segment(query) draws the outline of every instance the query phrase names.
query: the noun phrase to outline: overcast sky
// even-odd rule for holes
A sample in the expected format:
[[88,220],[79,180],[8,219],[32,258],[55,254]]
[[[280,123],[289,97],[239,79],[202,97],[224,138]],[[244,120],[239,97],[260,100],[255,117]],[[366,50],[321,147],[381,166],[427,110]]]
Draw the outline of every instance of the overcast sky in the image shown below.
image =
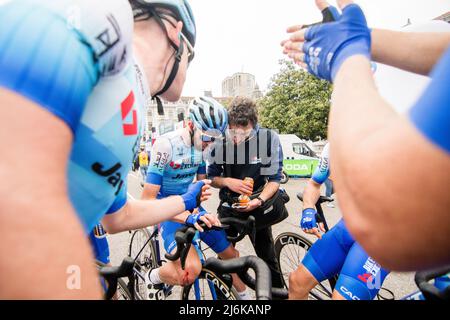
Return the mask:
[[[321,20],[321,14],[316,8],[313,0],[190,0],[196,19],[198,31],[196,50],[196,57],[189,70],[186,86],[183,95],[188,96],[202,95],[204,90],[212,90],[215,96],[222,96],[221,83],[224,78],[236,72],[244,71],[254,74],[261,89],[266,90],[271,78],[279,69],[278,61],[283,57],[279,44],[286,36],[285,29],[290,25],[315,22]],[[428,21],[450,10],[450,0],[361,0],[356,2],[361,5],[366,14],[370,27],[398,28],[406,24],[408,17],[414,23]]]

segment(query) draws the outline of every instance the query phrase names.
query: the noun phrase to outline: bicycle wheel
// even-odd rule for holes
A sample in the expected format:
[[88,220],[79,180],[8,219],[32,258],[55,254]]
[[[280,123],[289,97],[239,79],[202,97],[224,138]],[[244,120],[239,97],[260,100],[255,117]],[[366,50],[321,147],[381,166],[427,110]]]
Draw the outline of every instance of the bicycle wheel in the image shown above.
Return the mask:
[[241,300],[239,295],[235,288],[230,285],[225,280],[218,276],[212,271],[207,269],[202,269],[201,273],[197,279],[198,283],[197,292],[198,298],[196,295],[195,285],[193,284],[183,287],[181,295],[181,300],[197,300],[197,298],[201,300]]
[[[118,279],[117,289],[116,293],[112,299],[113,300],[132,300],[132,296],[129,290],[127,285],[123,279]],[[100,277],[101,285],[104,290],[105,294],[106,292],[107,285],[105,279],[102,277]],[[96,265],[98,270],[102,268],[108,266],[103,263],[99,261],[96,261]]]
[[[278,259],[279,267],[282,273],[285,287],[288,288],[289,282],[289,274],[297,269],[307,252],[311,247],[313,245],[311,241],[302,236],[295,233],[287,232],[289,233],[283,233],[278,236],[275,241],[275,251]],[[324,300],[331,299],[332,293],[337,280],[337,276],[324,281],[315,287],[310,293],[310,299]]]
[[140,229],[135,231],[132,235],[129,247],[129,256],[136,259],[135,265],[137,273],[134,278],[134,290],[137,299],[144,299],[145,293],[145,282],[142,276],[146,274],[150,269],[159,267],[158,260],[154,246],[154,242],[149,240],[151,235],[148,229]]

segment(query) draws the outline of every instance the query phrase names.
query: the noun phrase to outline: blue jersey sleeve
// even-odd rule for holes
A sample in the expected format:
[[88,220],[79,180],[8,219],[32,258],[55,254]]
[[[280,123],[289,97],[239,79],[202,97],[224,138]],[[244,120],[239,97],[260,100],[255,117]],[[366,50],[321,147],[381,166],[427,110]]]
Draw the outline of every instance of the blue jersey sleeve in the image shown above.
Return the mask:
[[200,165],[198,169],[197,174],[204,175],[206,175],[207,171],[206,173],[207,169],[206,168],[206,163],[203,161],[201,165]]
[[38,104],[62,120],[74,131],[78,124],[88,98],[99,77],[92,49],[84,42],[79,33],[68,27],[64,18],[56,16],[53,12],[36,3],[25,1],[12,1],[0,7],[0,85],[25,97]]
[[113,203],[109,209],[107,210],[106,214],[113,214],[115,213],[124,207],[127,201],[127,183],[124,183],[124,184],[117,195]]
[[329,148],[329,144],[327,144],[324,148],[318,165],[315,171],[312,176],[312,180],[319,184],[322,184],[329,178],[330,174],[330,169]]
[[410,112],[410,119],[419,131],[432,142],[443,149],[450,154],[450,92],[449,88],[450,78],[450,47],[441,60],[435,68],[431,76],[432,80],[429,86]]

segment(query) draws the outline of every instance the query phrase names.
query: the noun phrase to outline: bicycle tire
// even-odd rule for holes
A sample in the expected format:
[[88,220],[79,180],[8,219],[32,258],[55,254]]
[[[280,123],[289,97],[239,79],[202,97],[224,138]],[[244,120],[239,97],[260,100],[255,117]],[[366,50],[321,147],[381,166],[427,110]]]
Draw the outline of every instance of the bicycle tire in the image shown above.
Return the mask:
[[282,173],[282,177],[280,183],[281,184],[286,184],[289,180],[290,178],[288,174],[283,170]]
[[[117,289],[116,293],[112,300],[133,300],[131,293],[127,285],[123,279],[118,279],[117,288]],[[99,271],[102,268],[108,266],[100,261],[96,261],[96,266]]]
[[[157,261],[157,258],[153,244],[153,242],[149,242],[144,250],[136,260],[136,267],[138,271],[144,274],[150,269],[159,267],[159,261]],[[151,235],[148,229],[144,228],[145,229],[139,229],[134,231],[131,237],[129,248],[129,257],[136,258],[137,253],[142,249],[144,244],[150,239]],[[145,293],[145,283],[139,276],[135,276],[134,279],[133,289],[138,299],[144,299]],[[136,245],[136,251],[132,250],[134,245]],[[138,241],[138,237],[142,237],[142,239]]]
[[[203,268],[200,274],[197,279],[204,282],[211,281],[214,285],[215,291],[217,296],[217,300],[241,300],[240,296],[236,290],[233,286],[229,286],[222,278],[212,271],[207,269]],[[181,300],[195,300],[194,285],[192,284],[182,288],[181,296]],[[208,299],[200,299],[203,300],[212,300],[212,295],[210,296],[204,293],[203,298],[207,297]],[[210,288],[206,285],[207,289]],[[205,288],[204,284],[202,288]]]
[[[289,273],[296,270],[307,251],[312,247],[313,243],[306,238],[296,233],[286,232],[277,236],[274,243],[276,255],[278,261],[278,265],[281,272],[285,288],[288,288],[289,280],[288,282]],[[331,298],[338,276],[332,278],[324,281],[310,291],[310,298],[318,300],[327,300]],[[292,261],[290,261],[290,270],[285,271],[286,267],[285,259],[282,258],[283,250],[289,245],[300,247],[305,251],[303,257],[298,256]],[[294,253],[298,253],[300,252],[297,248]],[[294,252],[290,249],[290,252],[293,256]]]

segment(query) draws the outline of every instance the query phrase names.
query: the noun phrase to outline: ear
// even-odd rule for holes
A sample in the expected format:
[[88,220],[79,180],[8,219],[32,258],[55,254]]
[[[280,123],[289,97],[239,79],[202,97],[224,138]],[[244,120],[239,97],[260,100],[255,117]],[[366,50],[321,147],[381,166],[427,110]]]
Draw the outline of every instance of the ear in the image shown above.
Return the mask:
[[178,46],[180,45],[180,38],[179,34],[182,32],[183,26],[183,22],[179,21],[176,23],[176,27],[174,28],[171,26],[168,27],[168,34],[170,39]]

